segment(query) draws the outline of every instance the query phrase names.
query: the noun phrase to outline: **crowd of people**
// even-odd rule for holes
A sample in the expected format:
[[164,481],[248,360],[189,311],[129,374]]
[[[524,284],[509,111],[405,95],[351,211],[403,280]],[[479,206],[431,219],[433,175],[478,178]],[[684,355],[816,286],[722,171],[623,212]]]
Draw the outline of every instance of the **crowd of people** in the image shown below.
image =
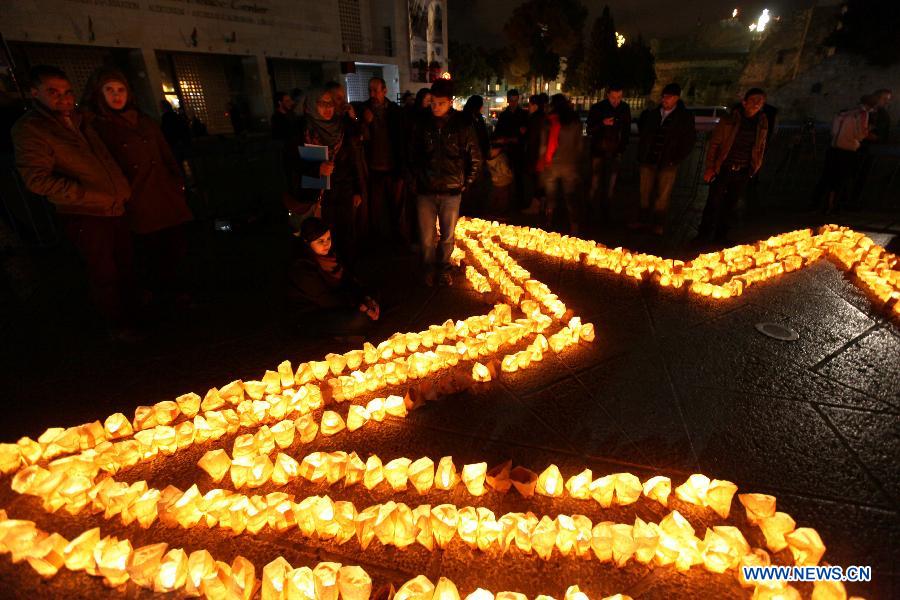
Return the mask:
[[134,320],[141,307],[155,301],[187,303],[191,300],[179,271],[188,246],[184,225],[193,219],[185,197],[183,171],[157,123],[137,108],[126,77],[118,70],[103,67],[93,74],[77,109],[73,87],[64,72],[53,66],[36,66],[29,74],[33,107],[15,123],[12,132],[16,166],[28,190],[48,198],[55,205],[64,233],[85,261],[92,301],[105,319],[112,339],[128,342],[140,338]]
[[[579,235],[589,224],[608,222],[624,154],[631,142],[633,117],[621,86],[608,85],[604,99],[590,107],[585,126],[566,95],[533,94],[522,107],[518,90],[508,90],[507,104],[492,129],[484,119],[484,98],[472,95],[461,111],[454,110],[453,82],[441,79],[416,94],[405,93],[398,104],[388,99],[387,82],[377,76],[368,81],[369,100],[351,103],[343,86],[335,81],[308,91],[275,92],[271,138],[282,143],[285,184],[282,201],[294,232],[296,253],[288,275],[295,318],[305,330],[343,336],[363,336],[382,315],[377,293],[364,287],[352,271],[361,253],[376,246],[406,253],[416,247],[421,259],[421,281],[428,286],[452,286],[454,281],[450,260],[460,211],[501,219],[516,211],[536,217],[541,225]],[[162,127],[138,109],[125,75],[105,66],[94,73],[78,107],[67,75],[55,67],[37,66],[30,73],[33,106],[13,127],[16,165],[28,189],[55,204],[64,230],[86,264],[92,297],[115,339],[133,339],[136,308],[153,301],[190,302],[190,295],[178,272],[187,250],[185,224],[193,219],[186,200],[179,140],[188,135],[187,124],[164,105]],[[738,199],[753,192],[775,128],[776,109],[767,103],[765,91],[753,87],[715,127],[708,139],[702,178],[710,187],[695,243],[725,245]],[[680,165],[691,155],[698,141],[694,116],[681,99],[679,84],[664,85],[658,104],[642,112],[636,120],[639,193],[628,227],[655,235],[666,234],[670,201]],[[888,139],[890,90],[879,90],[835,118],[823,176],[816,190],[816,201],[828,211],[853,202],[859,179],[871,165],[871,145]]]

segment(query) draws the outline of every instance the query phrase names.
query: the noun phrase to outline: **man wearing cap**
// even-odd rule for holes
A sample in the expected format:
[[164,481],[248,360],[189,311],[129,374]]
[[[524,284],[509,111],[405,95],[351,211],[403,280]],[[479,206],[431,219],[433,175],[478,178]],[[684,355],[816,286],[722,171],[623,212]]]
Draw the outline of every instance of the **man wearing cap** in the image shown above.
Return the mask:
[[516,201],[521,205],[523,201],[523,185],[525,166],[525,144],[528,127],[529,112],[519,105],[520,95],[518,90],[514,88],[507,91],[507,106],[499,115],[494,135],[499,140],[504,143],[506,152],[515,175]]
[[638,220],[630,226],[634,229],[651,227],[654,234],[663,235],[671,195],[680,163],[689,156],[696,140],[694,116],[680,99],[681,89],[677,83],[669,83],[663,89],[659,106],[645,110],[642,114],[639,123],[639,134],[638,161],[640,165],[640,212]]

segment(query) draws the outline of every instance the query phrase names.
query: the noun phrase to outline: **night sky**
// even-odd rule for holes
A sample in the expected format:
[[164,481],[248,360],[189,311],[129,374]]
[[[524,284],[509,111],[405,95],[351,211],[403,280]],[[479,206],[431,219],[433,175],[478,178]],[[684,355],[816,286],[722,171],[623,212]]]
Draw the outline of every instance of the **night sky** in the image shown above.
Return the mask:
[[[585,27],[585,36],[606,3],[610,6],[618,31],[630,37],[641,33],[648,40],[655,37],[665,37],[689,33],[699,19],[706,23],[729,17],[735,7],[739,8],[743,19],[749,23],[756,19],[763,8],[768,8],[773,15],[784,14],[794,9],[809,7],[815,0],[773,0],[769,2],[731,2],[724,0],[607,0],[582,0],[591,12]],[[449,0],[450,19],[448,24],[450,39],[490,47],[506,43],[502,33],[503,24],[522,0]],[[830,0],[819,0],[818,4],[827,4]]]

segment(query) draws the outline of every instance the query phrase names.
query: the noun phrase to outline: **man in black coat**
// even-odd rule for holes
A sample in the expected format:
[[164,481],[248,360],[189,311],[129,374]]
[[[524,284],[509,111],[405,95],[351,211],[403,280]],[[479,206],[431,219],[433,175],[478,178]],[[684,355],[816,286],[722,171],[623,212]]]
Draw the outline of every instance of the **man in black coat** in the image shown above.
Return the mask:
[[401,221],[400,184],[399,171],[404,159],[403,142],[403,120],[402,109],[395,103],[386,98],[387,88],[384,79],[374,76],[369,82],[369,99],[363,104],[362,119],[362,128],[368,177],[368,210],[370,222],[370,231],[384,239],[403,234],[406,230]]
[[630,137],[631,117],[630,107],[623,99],[623,86],[613,84],[607,87],[606,99],[591,106],[587,122],[587,131],[591,138],[591,157],[592,173],[590,197],[595,216],[605,220],[608,215],[609,205],[613,195],[622,158]]
[[632,224],[632,229],[650,226],[656,235],[663,235],[671,196],[680,163],[690,155],[696,140],[694,116],[689,112],[680,98],[681,88],[677,83],[670,83],[663,88],[660,105],[643,111],[639,123],[639,135],[638,161],[640,165],[640,213],[638,221]]
[[[439,284],[446,286],[453,285],[450,270],[450,257],[454,247],[456,226],[462,194],[476,179],[482,167],[483,160],[471,119],[452,109],[452,86],[449,80],[438,80],[432,87],[431,114],[420,120],[414,127],[409,155],[410,184],[414,186],[426,284],[434,285],[436,270],[439,275]],[[436,219],[440,227],[440,254],[436,256]]]
[[523,175],[526,170],[525,159],[525,147],[529,112],[520,105],[520,95],[518,89],[510,89],[507,93],[507,106],[499,115],[494,135],[497,139],[503,143],[505,152],[515,175],[516,202],[520,207],[529,200],[524,199]]

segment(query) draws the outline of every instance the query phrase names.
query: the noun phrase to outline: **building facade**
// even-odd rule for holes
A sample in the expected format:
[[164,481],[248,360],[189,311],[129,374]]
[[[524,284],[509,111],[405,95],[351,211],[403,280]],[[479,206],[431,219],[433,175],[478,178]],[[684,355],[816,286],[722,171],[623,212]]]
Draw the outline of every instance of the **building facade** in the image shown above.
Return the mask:
[[273,92],[315,86],[334,79],[345,83],[351,101],[366,99],[368,78],[379,75],[386,80],[390,97],[397,98],[404,90],[416,90],[447,69],[446,0],[335,0],[326,3],[309,0],[10,0],[0,3],[0,24],[18,71],[23,73],[34,64],[55,64],[67,71],[79,95],[91,71],[102,64],[116,65],[128,74],[142,110],[155,115],[163,97],[204,122],[212,134],[264,128],[272,111]]

